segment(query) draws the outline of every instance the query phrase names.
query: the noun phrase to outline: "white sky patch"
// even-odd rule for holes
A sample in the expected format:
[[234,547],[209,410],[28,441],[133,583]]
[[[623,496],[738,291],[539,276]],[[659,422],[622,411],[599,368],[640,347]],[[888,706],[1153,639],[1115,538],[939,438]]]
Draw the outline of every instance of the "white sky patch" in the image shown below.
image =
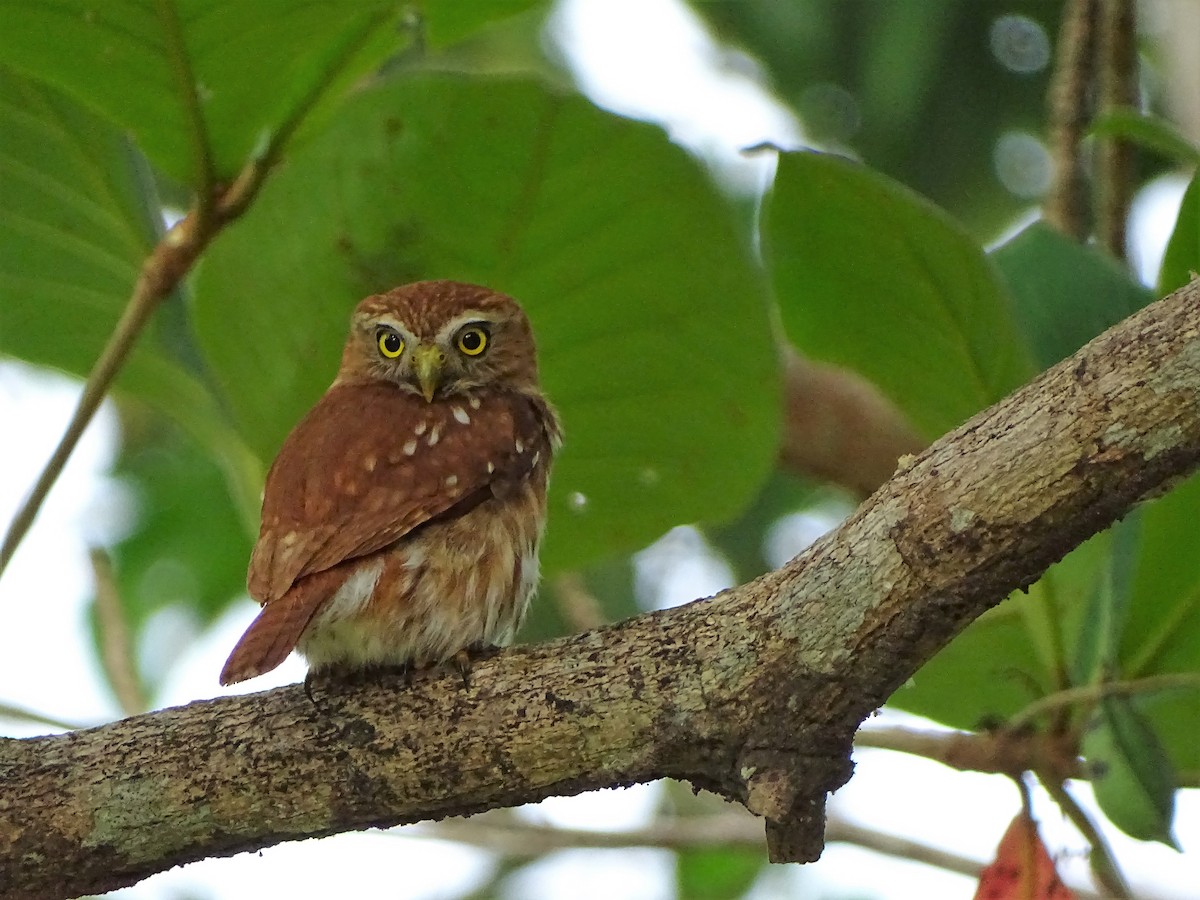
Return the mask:
[[1128,246],[1131,260],[1142,283],[1153,288],[1157,283],[1166,246],[1175,226],[1188,179],[1181,174],[1169,174],[1154,180],[1141,189],[1135,196],[1130,213]]
[[506,900],[526,900],[531,897],[568,898],[575,900],[675,900],[675,869],[674,854],[669,851],[645,848],[630,849],[573,849],[550,853],[514,875],[501,895]]
[[620,114],[661,124],[673,140],[704,159],[728,188],[745,194],[759,191],[774,168],[774,154],[744,155],[742,150],[766,142],[790,148],[803,144],[802,129],[795,115],[769,92],[766,77],[755,60],[731,48],[717,44],[693,11],[675,0],[561,0],[551,20],[547,33],[567,55],[567,62],[582,90],[597,104]]
[[571,797],[550,797],[538,803],[519,807],[515,812],[518,817],[535,824],[567,828],[583,828],[600,831],[619,832],[641,828],[649,824],[660,801],[662,793],[662,782],[654,782],[622,788],[590,792]]
[[[0,581],[0,702],[16,705],[72,722],[95,723],[117,715],[116,705],[105,689],[87,628],[84,603],[92,594],[88,544],[110,536],[104,506],[117,503],[117,488],[105,474],[114,460],[118,428],[112,405],[105,403],[84,436]],[[3,472],[0,478],[0,527],[6,529],[63,433],[81,391],[78,380],[16,362],[0,361],[0,422],[5,423]],[[47,732],[45,727],[0,719],[3,734],[25,736]]]
[[683,604],[699,598],[711,596],[734,584],[733,573],[724,559],[712,550],[702,534],[692,526],[680,526],[673,529],[649,547],[634,556],[635,586],[639,601],[647,609],[663,609]]

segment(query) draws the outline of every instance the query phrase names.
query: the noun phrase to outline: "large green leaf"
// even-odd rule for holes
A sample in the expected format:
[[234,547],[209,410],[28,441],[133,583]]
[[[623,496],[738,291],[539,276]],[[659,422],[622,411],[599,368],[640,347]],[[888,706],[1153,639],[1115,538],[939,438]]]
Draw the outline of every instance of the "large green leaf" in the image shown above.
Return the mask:
[[[1196,523],[1200,516],[1200,476],[1194,476],[1169,494],[1142,507],[1139,551],[1125,628],[1122,635],[1121,674],[1126,679],[1173,673],[1200,673],[1200,554],[1196,553]],[[1139,708],[1149,718],[1174,765],[1179,769],[1200,770],[1200,744],[1197,740],[1196,723],[1200,721],[1200,689],[1158,693],[1143,698]]]
[[[142,261],[155,239],[154,200],[142,160],[117,131],[61,93],[0,68],[0,307],[0,352],[85,377],[99,356],[130,295]],[[260,466],[230,427],[197,373],[189,372],[180,361],[187,335],[178,330],[152,328],[141,339],[116,382],[121,392],[166,412],[217,455],[248,523],[262,482]],[[169,300],[163,312],[169,315],[174,300]]]
[[1110,257],[1091,247],[1082,246],[1044,223],[1038,222],[1025,229],[992,253],[992,257],[1007,281],[1021,325],[1038,364],[1045,369],[1072,354],[1094,337],[1153,300],[1151,292],[1133,281],[1125,270]]
[[141,259],[152,244],[153,232],[140,206],[136,159],[119,133],[56,92],[0,68],[0,292],[0,351],[79,373],[86,372],[104,342],[137,277]]
[[1005,720],[1042,696],[1068,686],[1071,648],[1064,646],[1064,635],[1079,631],[1078,619],[1095,591],[1111,552],[1111,537],[1107,532],[1084,543],[1048,571],[1027,593],[1016,593],[979,618],[916,673],[912,680],[894,694],[888,703],[957,728],[972,729],[990,721]]
[[567,444],[553,476],[547,567],[571,567],[646,543],[679,521],[727,519],[748,501],[774,462],[778,409],[777,366],[764,287],[731,223],[729,210],[696,164],[655,128],[608,115],[578,97],[556,95],[535,84],[440,77],[407,78],[380,86],[347,102],[327,132],[302,149],[266,188],[246,219],[211,250],[196,279],[195,324],[204,349],[250,442],[265,456],[272,456],[288,430],[333,378],[352,305],[363,295],[417,278],[444,277],[487,283],[522,300],[538,335],[544,385],[566,421]]
[[764,218],[764,241],[787,335],[808,355],[854,369],[875,383],[930,439],[944,433],[1027,380],[1034,372],[1002,281],[975,241],[942,212],[901,185],[847,159],[818,153],[783,153]]
[[[391,0],[359,0],[350,4],[328,0],[110,0],[58,0],[52,3],[0,3],[0,61],[57,86],[132,133],[147,156],[165,172],[186,183],[196,184],[198,141],[208,140],[217,177],[229,178],[272,139],[311,110],[321,96],[332,97],[398,47],[398,4]],[[194,83],[205,134],[199,135],[182,84]]]
[[[132,634],[141,635],[148,620],[158,611],[175,605],[188,612],[200,626],[209,624],[235,599],[244,594],[246,565],[253,541],[245,526],[245,513],[233,504],[219,460],[208,449],[156,417],[125,415],[125,440],[115,472],[130,492],[138,515],[132,528],[113,548],[119,599]],[[143,676],[161,675],[142,666]]]
[[476,0],[423,0],[419,5],[426,20],[428,40],[435,47],[442,47],[464,39],[480,28],[499,19],[529,12],[538,7],[548,7],[548,0],[487,0],[483,3]]

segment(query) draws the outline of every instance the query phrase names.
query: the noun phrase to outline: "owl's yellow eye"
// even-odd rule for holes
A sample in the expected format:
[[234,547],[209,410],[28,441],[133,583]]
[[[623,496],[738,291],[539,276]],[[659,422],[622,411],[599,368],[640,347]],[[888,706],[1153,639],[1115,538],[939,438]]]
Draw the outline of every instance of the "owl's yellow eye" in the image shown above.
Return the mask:
[[479,356],[484,352],[488,344],[489,338],[488,332],[481,326],[469,326],[460,331],[457,340],[457,347],[463,353],[469,356]]
[[399,357],[403,352],[404,348],[404,342],[398,333],[389,329],[380,328],[377,332],[377,340],[379,349],[383,356],[387,358],[392,359]]

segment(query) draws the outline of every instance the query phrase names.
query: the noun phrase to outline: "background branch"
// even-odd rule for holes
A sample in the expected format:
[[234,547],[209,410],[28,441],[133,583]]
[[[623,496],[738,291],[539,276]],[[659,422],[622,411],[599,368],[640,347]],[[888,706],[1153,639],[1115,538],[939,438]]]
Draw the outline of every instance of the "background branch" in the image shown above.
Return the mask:
[[[1136,12],[1134,0],[1102,0],[1100,15],[1100,86],[1103,110],[1108,113],[1123,109],[1136,109],[1138,105]],[[1107,136],[1101,140],[1097,162],[1097,187],[1100,197],[1097,213],[1099,237],[1103,245],[1113,257],[1121,261],[1126,259],[1126,227],[1134,190],[1134,145],[1121,137]]]
[[[502,822],[493,820],[488,813],[468,819],[452,819],[395,832],[400,837],[437,838],[466,844],[511,857],[533,858],[552,851],[573,848],[620,848],[653,847],[671,849],[716,847],[760,850],[762,843],[762,823],[743,813],[732,811],[727,813],[657,821],[648,827],[631,831],[606,832],[545,826],[507,819]],[[826,826],[826,843],[846,843],[889,856],[921,863],[974,878],[979,877],[983,864],[971,858],[889,833],[867,828],[837,817],[830,817]],[[1079,898],[1099,898],[1096,894],[1085,889],[1072,888]]]
[[1044,205],[1044,215],[1047,221],[1065,234],[1083,242],[1088,236],[1088,193],[1081,149],[1082,139],[1091,117],[1090,92],[1094,83],[1095,53],[1099,0],[1068,0],[1063,14],[1048,101],[1051,154],[1054,164],[1053,180]]
[[897,408],[871,383],[852,371],[807,359],[785,344],[783,352],[784,415],[780,463],[799,475],[837,484],[862,497],[872,492],[891,476],[901,455],[919,453],[927,444]]

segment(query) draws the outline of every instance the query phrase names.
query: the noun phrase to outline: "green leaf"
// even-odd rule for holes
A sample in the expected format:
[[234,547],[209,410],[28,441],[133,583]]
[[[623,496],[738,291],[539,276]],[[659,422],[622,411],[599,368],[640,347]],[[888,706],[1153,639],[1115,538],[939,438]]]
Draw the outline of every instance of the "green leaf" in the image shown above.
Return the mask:
[[[1200,476],[1193,476],[1168,494],[1141,506],[1141,538],[1121,651],[1121,677],[1128,679],[1175,673],[1200,673],[1200,554],[1196,553],[1196,523],[1200,516]],[[1149,717],[1173,764],[1180,769],[1200,769],[1200,743],[1196,738],[1196,723],[1200,721],[1200,690],[1163,692],[1143,698],[1138,708]]]
[[81,374],[86,372],[103,345],[137,277],[141,260],[153,243],[153,231],[141,206],[136,158],[118,132],[56,92],[0,69],[0,195],[4,198],[0,224],[0,351]]
[[1082,544],[1049,570],[1027,593],[1017,592],[975,621],[919,670],[910,682],[895,693],[888,703],[955,728],[974,729],[990,721],[1007,719],[1035,700],[1067,686],[1067,662],[1062,634],[1075,634],[1080,628],[1075,625],[1096,589],[1097,580],[1110,555],[1110,534],[1103,533]]
[[1040,366],[1045,369],[1075,352],[1091,339],[1155,299],[1148,290],[1131,280],[1127,272],[1110,257],[1091,247],[1083,246],[1042,222],[1036,222],[990,254],[1007,282],[1025,338]]
[[1189,283],[1193,273],[1200,272],[1200,172],[1196,172],[1183,197],[1175,226],[1166,248],[1159,277],[1158,288],[1160,295],[1165,295]]
[[746,893],[764,868],[764,858],[762,853],[746,849],[712,847],[680,849],[677,854],[678,896],[690,900],[724,900],[741,896]]
[[939,436],[1026,381],[1034,373],[1002,281],[975,241],[944,213],[899,184],[843,158],[817,153],[783,153],[764,218],[764,242],[786,333],[806,354],[856,370],[877,385],[928,438]]
[[[107,341],[129,297],[143,259],[155,241],[154,200],[143,162],[120,134],[61,93],[0,69],[0,195],[5,199],[0,215],[0,352],[86,377]],[[185,332],[158,329],[176,301],[171,299],[135,348],[116,382],[117,390],[168,414],[218,456],[246,522],[256,522],[262,468],[227,422],[203,384],[203,372],[186,371],[180,360]]]
[[138,515],[134,529],[113,548],[120,596],[132,629],[138,635],[152,613],[167,606],[181,605],[197,616],[201,625],[210,623],[236,598],[245,592],[245,569],[251,550],[251,536],[243,526],[241,511],[231,502],[222,470],[210,453],[175,429],[153,425],[150,435],[133,437],[135,446],[125,448],[114,471],[133,492]]
[[1077,636],[1069,645],[1075,649],[1073,668],[1073,685],[1093,684],[1120,677],[1120,652],[1126,626],[1139,547],[1141,521],[1139,511],[1135,510],[1110,529],[1109,551],[1099,574],[1098,583],[1090,601],[1074,632]]
[[[359,0],[351,4],[326,0],[137,0],[97,3],[92,0],[59,0],[53,3],[0,3],[0,33],[5,34],[0,61],[56,86],[132,133],[147,156],[165,172],[184,183],[197,184],[196,144],[199,140],[181,83],[186,71],[194,83],[217,178],[231,178],[269,142],[310,112],[319,98],[335,96],[398,48],[397,19],[400,5],[391,0]],[[179,53],[170,37],[176,18],[185,48]]]
[[1083,754],[1093,774],[1092,783],[1098,805],[1115,825],[1127,834],[1140,840],[1156,840],[1180,850],[1171,832],[1177,782],[1169,761],[1151,726],[1126,697],[1109,697],[1099,701],[1095,719],[1084,736]]
[[1180,162],[1193,165],[1200,162],[1200,150],[1169,121],[1161,117],[1143,113],[1131,108],[1119,108],[1100,113],[1087,131],[1089,135],[1096,136],[1124,138],[1146,149],[1158,152]]
[[[581,588],[586,597],[563,596],[564,586],[556,579],[544,580],[534,601],[531,605],[528,617],[518,637],[523,642],[536,643],[580,631],[579,625],[567,612],[565,607],[571,603],[594,601],[596,608],[582,610],[585,616],[593,611],[600,621],[617,621],[634,616],[642,611],[637,602],[633,561],[629,555],[621,555],[593,564],[581,572],[568,575],[582,580]],[[567,585],[566,590],[573,594],[572,586]]]
[[210,250],[195,279],[195,324],[199,339],[252,446],[269,459],[288,431],[334,378],[351,308],[362,296],[419,278],[451,278],[487,284],[518,298],[528,311],[538,338],[543,383],[566,423],[566,446],[554,468],[546,569],[580,569],[592,561],[645,545],[677,522],[726,520],[748,502],[774,464],[779,411],[778,371],[764,286],[731,223],[730,211],[697,165],[657,128],[608,115],[580,98],[554,94],[533,83],[439,77],[405,78],[360,94],[344,106],[328,131],[303,149],[271,180],[246,218]]
[[430,44],[434,47],[442,47],[458,42],[483,27],[493,23],[531,10],[537,7],[548,7],[546,0],[487,0],[483,2],[476,0],[423,0],[419,5],[427,22],[426,33]]

